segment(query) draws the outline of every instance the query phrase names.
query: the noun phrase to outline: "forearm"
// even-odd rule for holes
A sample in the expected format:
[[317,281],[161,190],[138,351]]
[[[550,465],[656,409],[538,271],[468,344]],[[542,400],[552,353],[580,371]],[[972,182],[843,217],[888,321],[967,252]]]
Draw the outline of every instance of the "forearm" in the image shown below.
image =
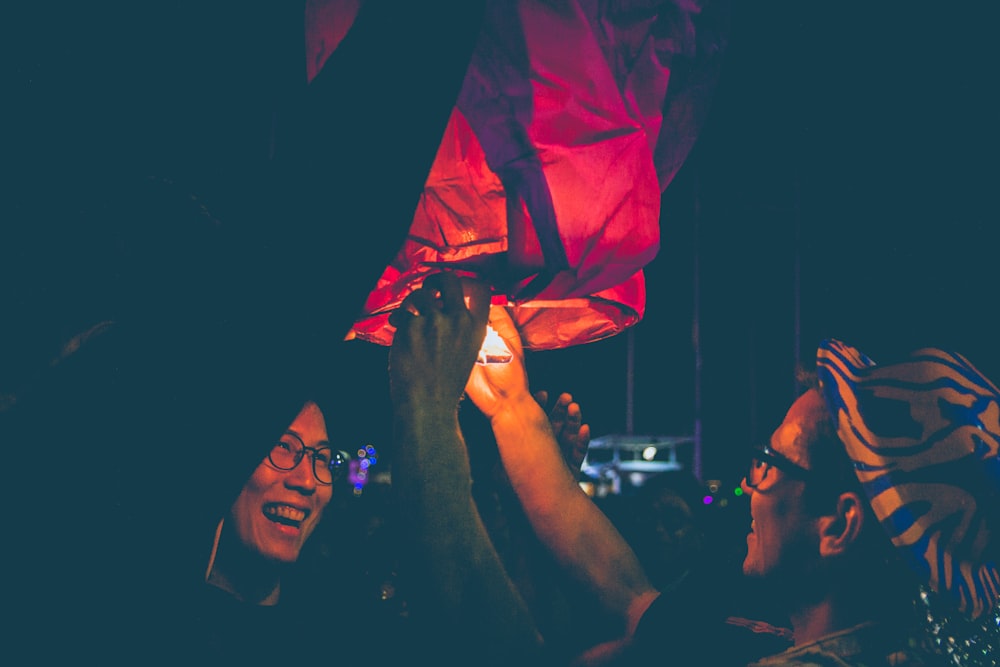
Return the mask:
[[454,410],[425,409],[419,400],[395,405],[394,433],[396,457],[393,466],[393,487],[414,558],[410,565],[415,567],[414,575],[420,578],[424,598],[418,602],[445,616],[450,626],[483,643],[483,650],[513,655],[531,654],[540,649],[541,642],[529,612],[504,569],[476,510],[471,494],[471,480],[468,459]]
[[632,550],[607,518],[581,489],[576,478],[566,465],[551,429],[547,415],[534,399],[526,393],[509,397],[491,421],[507,474],[538,536],[560,562],[585,584],[593,588],[607,609],[620,617],[627,628],[632,629],[638,617],[656,594]]

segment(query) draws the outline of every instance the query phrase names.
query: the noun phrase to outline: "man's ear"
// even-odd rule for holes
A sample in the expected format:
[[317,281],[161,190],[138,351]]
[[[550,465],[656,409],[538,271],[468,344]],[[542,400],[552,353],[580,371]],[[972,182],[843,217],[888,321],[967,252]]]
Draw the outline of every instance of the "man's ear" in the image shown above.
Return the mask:
[[819,523],[820,533],[820,541],[819,546],[821,556],[830,557],[844,554],[857,540],[861,532],[865,520],[864,501],[857,492],[844,492],[838,497],[834,513],[822,516]]

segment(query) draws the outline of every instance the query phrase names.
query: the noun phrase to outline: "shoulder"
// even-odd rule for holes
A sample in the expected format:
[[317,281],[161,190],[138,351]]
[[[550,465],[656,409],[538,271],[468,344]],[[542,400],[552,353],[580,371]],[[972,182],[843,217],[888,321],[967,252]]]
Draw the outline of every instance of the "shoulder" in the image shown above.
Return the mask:
[[926,657],[910,648],[905,637],[895,635],[876,624],[867,623],[825,636],[813,642],[760,659],[748,667],[920,667],[927,664]]
[[667,655],[676,664],[701,664],[706,656],[703,638],[710,638],[712,663],[722,665],[745,665],[764,656],[781,653],[791,645],[791,631],[761,621],[724,615],[717,604],[706,604],[695,599],[681,601],[662,594],[644,614],[635,633],[633,654],[644,657],[638,662],[642,664],[659,664]]

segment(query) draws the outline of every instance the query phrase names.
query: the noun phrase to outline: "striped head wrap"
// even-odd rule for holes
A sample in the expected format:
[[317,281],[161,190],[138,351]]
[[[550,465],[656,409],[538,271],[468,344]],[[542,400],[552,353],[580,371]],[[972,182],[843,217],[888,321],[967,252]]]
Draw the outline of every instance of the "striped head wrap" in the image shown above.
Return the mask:
[[993,609],[1000,598],[1000,573],[997,556],[1000,538],[1000,391],[962,356],[934,348],[920,349],[896,364],[879,365],[854,348],[834,339],[822,342],[816,357],[821,391],[874,512],[898,550],[933,591],[954,600],[960,612],[974,619]]

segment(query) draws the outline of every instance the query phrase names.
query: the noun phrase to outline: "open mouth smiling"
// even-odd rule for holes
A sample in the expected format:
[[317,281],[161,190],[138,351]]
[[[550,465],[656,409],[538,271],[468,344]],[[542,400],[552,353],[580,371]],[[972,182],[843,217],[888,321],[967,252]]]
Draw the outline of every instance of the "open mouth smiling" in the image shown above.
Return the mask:
[[300,527],[303,522],[309,515],[309,511],[298,508],[290,505],[279,503],[268,503],[263,506],[262,511],[265,517],[269,520],[282,525],[294,527]]

